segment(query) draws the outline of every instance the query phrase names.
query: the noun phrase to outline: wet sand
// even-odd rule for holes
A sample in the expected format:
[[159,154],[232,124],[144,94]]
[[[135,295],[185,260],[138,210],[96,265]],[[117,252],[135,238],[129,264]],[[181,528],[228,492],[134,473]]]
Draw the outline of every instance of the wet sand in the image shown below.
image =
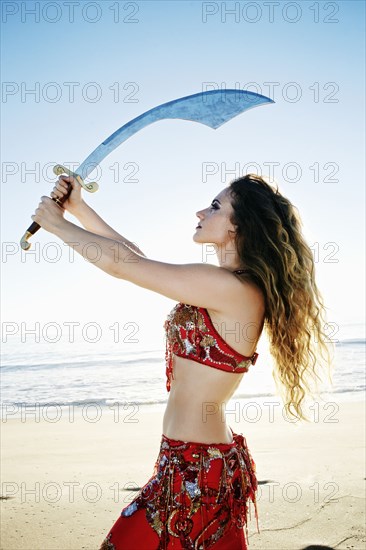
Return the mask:
[[[135,489],[142,486],[151,475],[160,444],[163,408],[144,407],[136,408],[131,405],[125,409],[121,406],[112,410],[89,408],[57,411],[53,408],[41,409],[39,416],[23,413],[23,418],[15,418],[10,413],[1,424],[2,447],[1,464],[1,550],[61,550],[97,549],[123,508],[136,494]],[[329,402],[313,407],[313,423],[291,423],[282,416],[282,407],[275,407],[272,419],[269,406],[251,407],[241,401],[239,409],[247,414],[227,415],[227,422],[235,432],[244,434],[256,464],[259,484],[258,505],[260,534],[257,533],[253,506],[249,527],[250,550],[300,550],[319,544],[338,550],[366,548],[365,519],[365,404],[361,402]]]

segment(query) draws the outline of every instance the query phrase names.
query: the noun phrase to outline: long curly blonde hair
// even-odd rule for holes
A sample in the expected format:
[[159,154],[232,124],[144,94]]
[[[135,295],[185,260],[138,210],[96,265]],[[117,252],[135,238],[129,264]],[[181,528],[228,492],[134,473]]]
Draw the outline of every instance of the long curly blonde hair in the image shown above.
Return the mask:
[[287,414],[298,419],[309,420],[304,414],[302,403],[307,394],[313,396],[312,382],[318,391],[318,381],[322,380],[318,373],[325,368],[332,384],[331,371],[334,354],[334,348],[326,333],[327,326],[325,308],[322,296],[316,284],[313,254],[302,233],[302,222],[297,209],[289,200],[260,176],[253,174],[249,174],[231,182],[228,187],[234,212],[231,221],[236,228],[235,243],[240,259],[246,269],[242,276],[255,283],[262,290],[265,297],[265,308],[264,329],[269,338],[270,352],[274,360],[273,376],[277,390],[281,394]]

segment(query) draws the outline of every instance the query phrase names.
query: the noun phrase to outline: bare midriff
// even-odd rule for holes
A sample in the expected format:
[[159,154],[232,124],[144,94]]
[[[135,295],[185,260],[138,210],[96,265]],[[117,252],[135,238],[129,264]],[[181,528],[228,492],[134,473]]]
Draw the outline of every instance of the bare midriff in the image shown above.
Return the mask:
[[225,408],[245,373],[235,373],[227,372],[201,364],[193,360],[173,355],[173,368],[174,378],[172,382],[168,401],[163,420],[163,434],[169,438],[179,440],[206,443],[231,443],[233,438],[231,431],[226,421]]

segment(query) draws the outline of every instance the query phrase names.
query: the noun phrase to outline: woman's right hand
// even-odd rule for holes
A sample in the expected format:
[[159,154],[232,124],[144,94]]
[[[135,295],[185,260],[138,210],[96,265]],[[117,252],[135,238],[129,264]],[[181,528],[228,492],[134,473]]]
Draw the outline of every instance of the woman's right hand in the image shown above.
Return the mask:
[[63,208],[68,211],[72,214],[76,213],[84,201],[81,196],[81,191],[82,187],[73,176],[60,175],[56,184],[51,192],[50,196],[55,199],[57,198],[62,199],[67,193],[71,184],[72,188],[70,195],[62,205]]

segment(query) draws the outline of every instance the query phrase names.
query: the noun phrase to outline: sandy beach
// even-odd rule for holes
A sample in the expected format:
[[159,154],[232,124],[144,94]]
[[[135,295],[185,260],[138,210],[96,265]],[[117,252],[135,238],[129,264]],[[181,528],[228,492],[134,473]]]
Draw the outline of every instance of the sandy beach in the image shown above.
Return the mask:
[[[9,408],[1,424],[2,445],[1,466],[1,550],[64,550],[97,549],[122,509],[135,495],[134,489],[144,484],[151,475],[160,444],[163,408],[123,406],[109,410],[91,406],[72,410],[41,409],[37,415],[28,413],[16,419]],[[330,400],[314,406],[312,423],[291,423],[283,417],[281,407],[255,406],[241,402],[233,414],[227,416],[228,423],[234,431],[244,435],[256,463],[259,484],[258,505],[260,535],[257,533],[253,507],[249,527],[250,550],[300,550],[320,545],[339,550],[351,549],[362,550],[366,547],[365,520],[365,404],[361,402],[335,402]]]

